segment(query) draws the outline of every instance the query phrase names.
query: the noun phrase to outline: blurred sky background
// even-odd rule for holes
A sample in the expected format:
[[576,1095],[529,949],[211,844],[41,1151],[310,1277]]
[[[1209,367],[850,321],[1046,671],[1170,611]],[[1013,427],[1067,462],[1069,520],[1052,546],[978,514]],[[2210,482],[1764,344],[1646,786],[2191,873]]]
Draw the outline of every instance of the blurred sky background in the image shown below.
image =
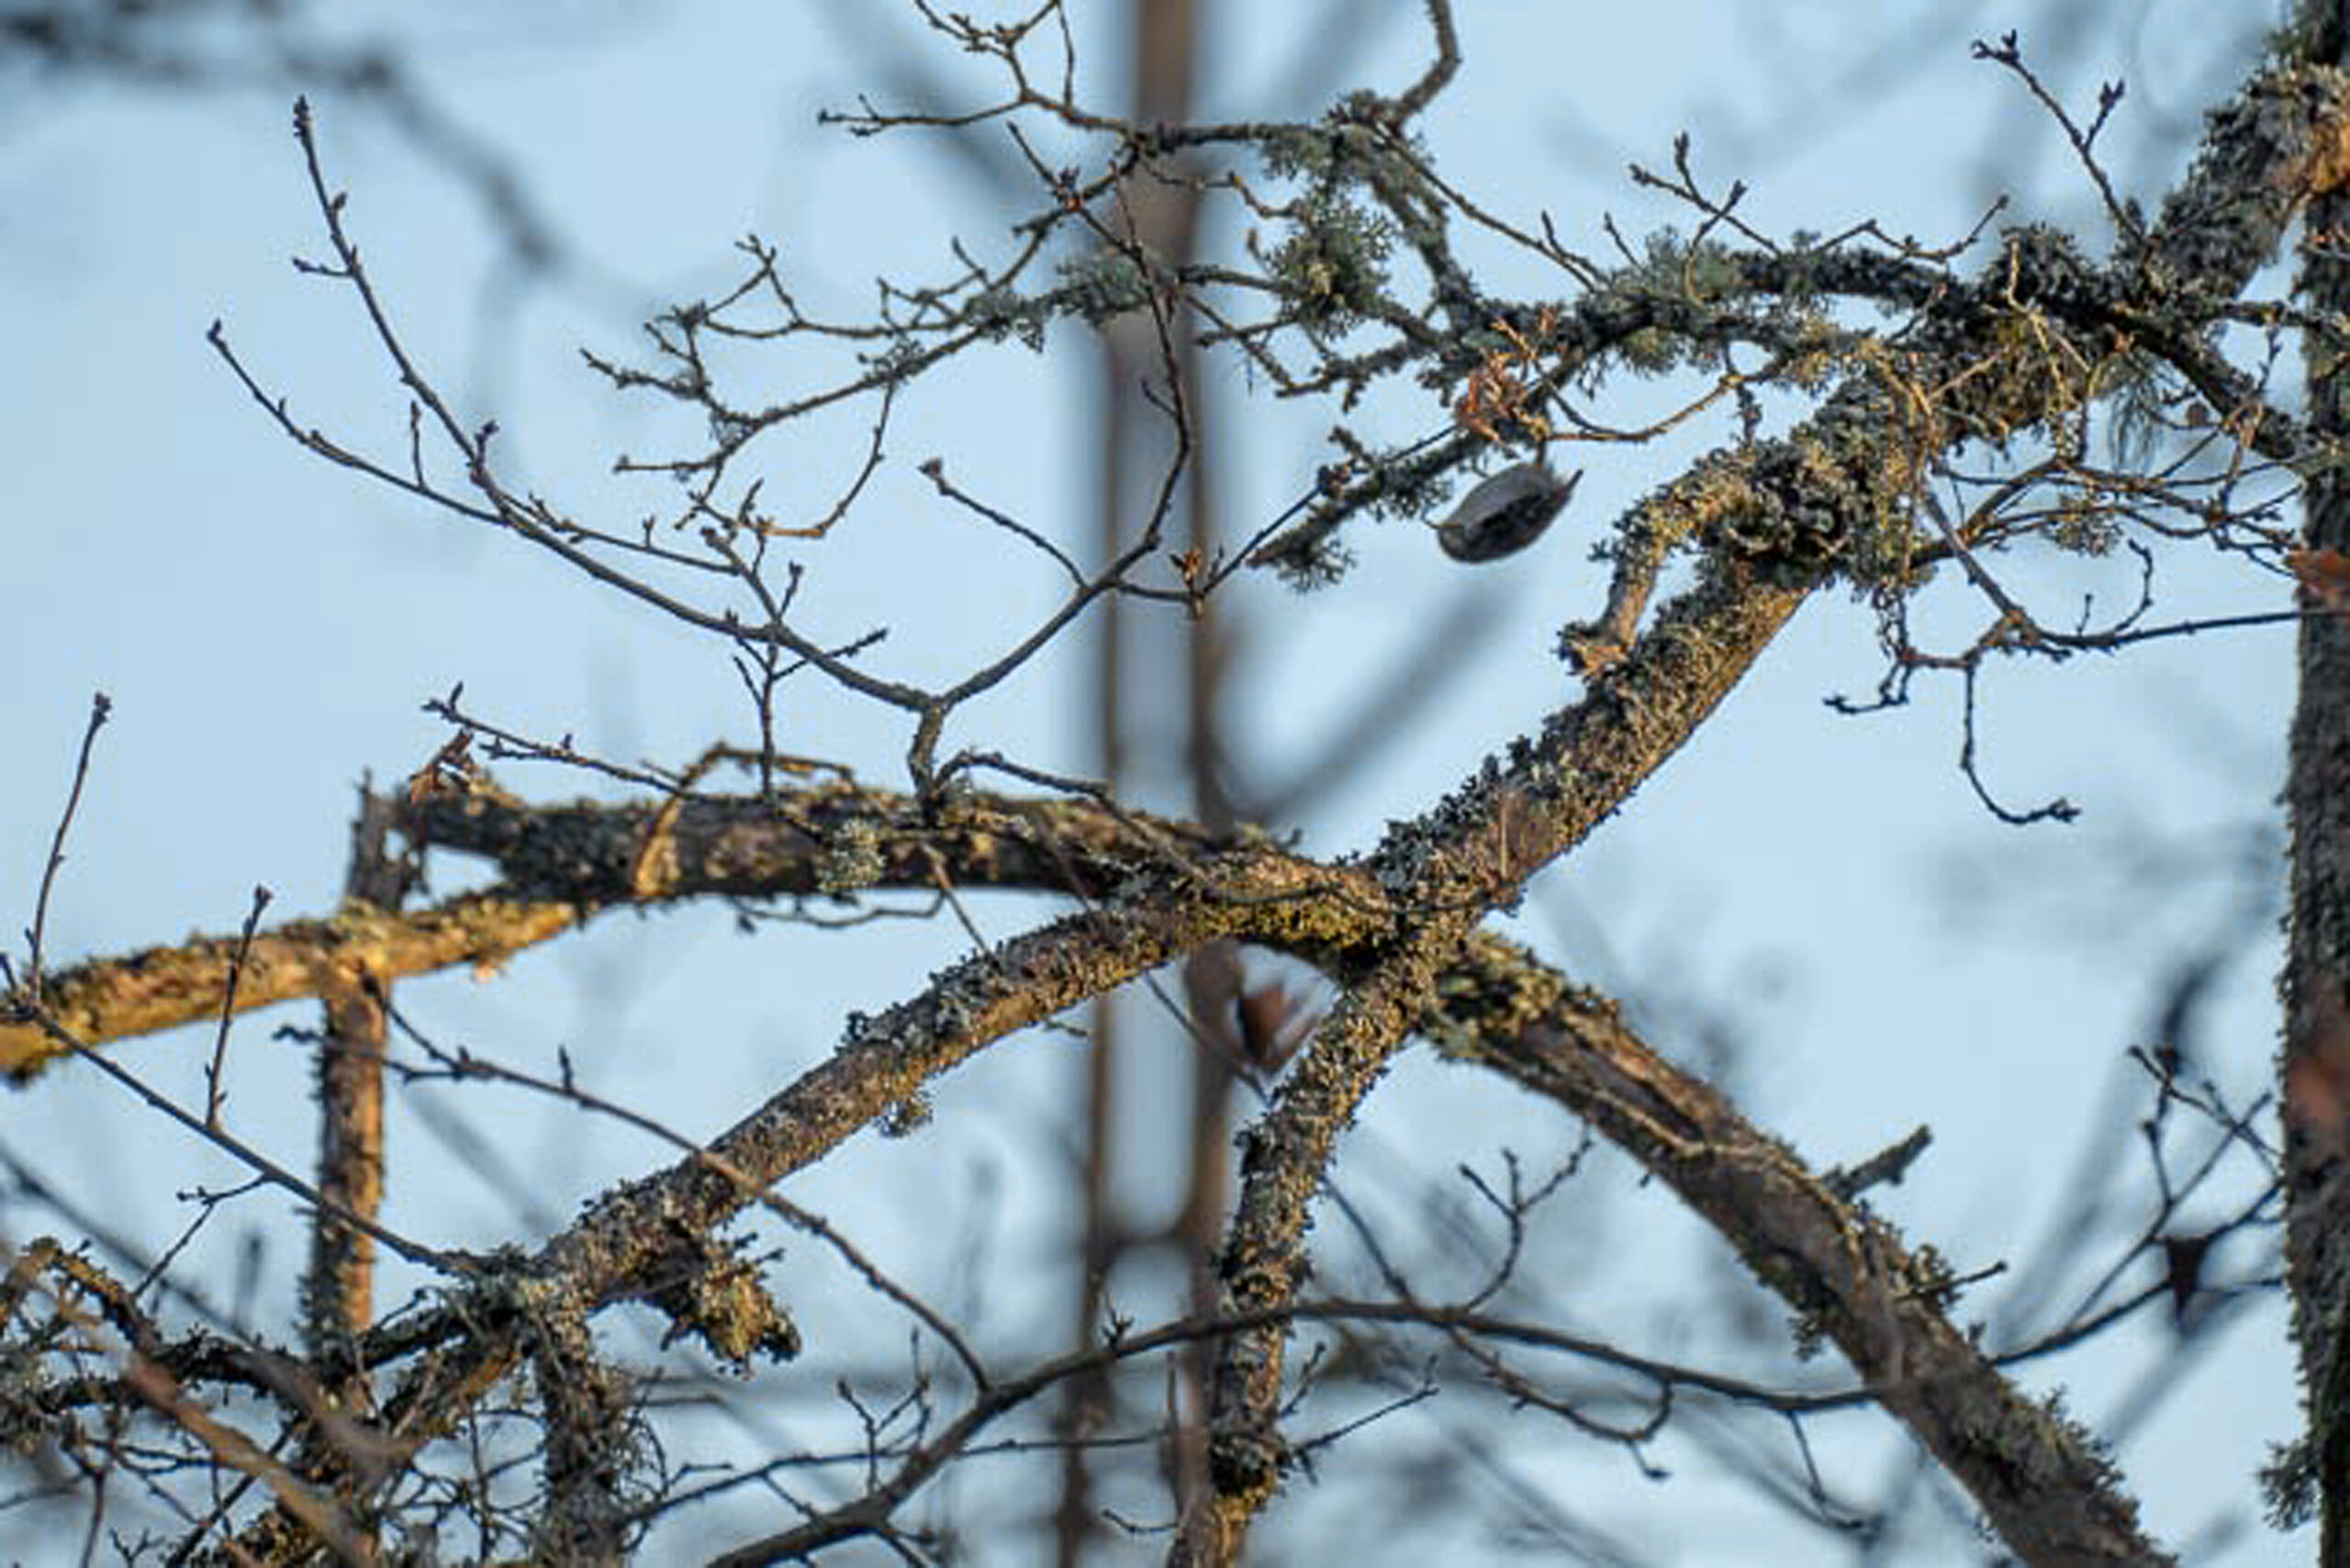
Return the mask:
[[[334,907],[357,782],[405,777],[446,736],[419,704],[463,680],[468,706],[516,729],[672,766],[752,731],[724,653],[519,547],[307,457],[269,425],[204,342],[213,319],[302,421],[385,454],[404,450],[406,405],[347,293],[287,265],[325,251],[290,129],[290,79],[255,62],[252,86],[205,90],[0,73],[1,667],[0,896],[12,935],[27,922],[92,690],[115,699],[48,927],[56,961],[236,928],[258,881],[283,919]],[[1875,718],[1837,717],[1821,699],[1872,690],[1879,669],[1868,608],[1833,592],[1814,601],[1685,751],[1528,898],[1517,928],[1579,977],[1628,997],[1661,1049],[1721,1074],[1746,1111],[1822,1166],[1861,1159],[1928,1122],[1933,1149],[1878,1205],[1964,1271],[2035,1256],[2087,1183],[2148,1188],[2131,1119],[2152,1103],[2126,1047],[2152,1042],[2178,966],[2210,958],[2196,1060],[2243,1103],[2262,1091],[2273,1057],[2277,791],[2292,672],[2288,628],[2180,639],[2059,666],[1995,666],[1982,686],[1984,776],[2011,806],[2068,796],[2081,822],[2016,830],[1986,813],[1961,776],[1955,686]],[[520,174],[559,264],[528,276],[453,165],[345,90],[308,87],[352,227],[412,347],[534,486],[610,527],[666,504],[665,489],[609,470],[696,438],[663,408],[613,395],[576,352],[634,354],[647,312],[734,282],[738,236],[772,239],[811,310],[868,310],[873,274],[936,275],[948,234],[993,252],[1008,207],[934,135],[852,140],[815,115],[888,90],[899,50],[975,96],[995,87],[891,6],[578,4],[342,6],[305,24],[321,44],[384,39],[441,113]],[[1520,223],[1545,212],[1583,252],[1686,217],[1624,178],[1688,129],[1701,176],[1750,185],[1749,222],[1832,232],[1863,218],[1936,244],[1964,235],[2002,190],[2009,214],[2104,230],[2057,129],[1967,43],[2010,28],[2077,113],[2109,77],[2129,84],[2104,145],[2124,191],[2158,197],[2190,156],[2200,115],[2250,68],[2272,4],[1561,4],[1460,0],[1464,72],[1421,128],[1449,180]],[[1355,574],[1315,597],[1246,577],[1234,724],[1262,781],[1312,756],[1409,633],[1482,591],[1474,667],[1299,827],[1315,853],[1366,847],[1573,692],[1551,638],[1600,603],[1595,529],[1725,432],[1718,424],[1648,448],[1596,448],[1567,521],[1505,569],[1463,574],[1404,525],[1355,526]],[[483,981],[460,973],[400,986],[400,1005],[440,1038],[545,1070],[564,1048],[594,1091],[706,1136],[828,1051],[848,1010],[878,1011],[965,946],[951,921],[737,937],[722,909],[605,918]],[[1058,591],[1033,554],[942,505],[914,467],[930,455],[991,504],[1075,540],[1095,482],[1081,440],[1092,346],[1060,323],[1042,357],[1009,343],[915,386],[861,512],[806,556],[808,630],[830,640],[889,625],[872,667],[931,679],[977,662]],[[1001,1329],[1064,1313],[1066,1292],[1023,1263],[1060,1241],[1077,1047],[1046,1034],[992,1050],[941,1085],[933,1124],[902,1142],[867,1137],[789,1188],[888,1262]],[[2175,1367],[2118,1450],[2154,1531],[2197,1563],[2285,1564],[2311,1549],[2260,1524],[2255,1467],[2300,1426],[2281,1294],[2247,1304],[2209,1352],[2155,1313],[2021,1374],[2099,1428],[2145,1400],[2147,1365]],[[387,1222],[444,1247],[536,1238],[608,1182],[669,1160],[651,1139],[515,1093],[476,1086],[395,1099]],[[1526,1416],[1510,1439],[1568,1506],[1663,1564],[1951,1560],[1848,1551],[1708,1470],[1697,1417],[1654,1445],[1664,1484]],[[62,1070],[5,1101],[0,1147],[137,1246],[160,1251],[191,1215],[173,1195],[238,1173],[92,1073]],[[1719,1358],[1720,1247],[1614,1161],[1615,1199],[1560,1226],[1558,1318],[1649,1354]],[[1554,1112],[1415,1050],[1373,1098],[1340,1175],[1402,1226],[1459,1159],[1556,1162],[1575,1134]],[[1341,86],[1409,81],[1427,46],[1414,4],[1214,6],[1203,116],[1310,114]],[[1230,533],[1246,536],[1309,485],[1332,411],[1256,399],[1223,425]],[[271,1196],[230,1205],[189,1254],[223,1311],[284,1323],[300,1261],[296,1216]],[[949,736],[1075,773],[1091,767],[1073,640]],[[297,1170],[312,1144],[307,1058],[269,1032],[314,1008],[250,1016],[231,1041],[232,1122]],[[793,688],[780,745],[902,786],[903,726],[811,681]],[[768,439],[769,504],[825,507],[862,456],[863,410]],[[1865,1414],[1819,1421],[1833,1484],[1878,1500],[1907,1473],[1907,1442]],[[2285,586],[2185,556],[2165,568],[2177,613],[2284,609]],[[2008,569],[2054,622],[2087,590],[2126,603],[2131,572],[2024,556]],[[207,1030],[116,1046],[121,1060],[198,1102]],[[1293,1562],[1348,1537],[1301,1481],[1271,1516]],[[1124,90],[1119,6],[1091,6],[1081,41],[1102,102]],[[778,1276],[818,1355],[863,1298]],[[2037,1312],[2060,1315],[2143,1214],[2125,1208]],[[1358,426],[1402,440],[1443,416],[1426,393],[1374,404]],[[1146,1076],[1131,1084],[1136,1140],[1180,1150]],[[508,767],[499,781],[532,800],[591,790],[583,777]],[[0,1214],[10,1241],[69,1225],[19,1194]],[[1943,582],[1920,624],[1965,629],[1977,608]],[[1784,1315],[1759,1310],[1751,1368],[1780,1365]],[[1036,906],[979,902],[990,936],[1033,924]],[[1546,286],[1524,261],[1490,253],[1493,288]],[[2259,1242],[2235,1238],[2214,1271],[2257,1272]],[[1214,359],[1209,378],[1237,401],[1248,378]],[[1967,1301],[1998,1323],[2006,1282]]]

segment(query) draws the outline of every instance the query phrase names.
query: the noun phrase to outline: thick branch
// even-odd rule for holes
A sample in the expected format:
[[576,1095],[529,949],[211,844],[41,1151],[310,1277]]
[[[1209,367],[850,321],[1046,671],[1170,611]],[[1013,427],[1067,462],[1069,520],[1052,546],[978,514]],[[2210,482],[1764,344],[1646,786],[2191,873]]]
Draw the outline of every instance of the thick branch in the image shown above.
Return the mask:
[[2024,1562],[2150,1565],[2172,1561],[2140,1530],[2135,1506],[2088,1437],[2053,1409],[2025,1397],[1945,1315],[1953,1289],[1948,1270],[1930,1249],[1908,1250],[1891,1226],[1860,1204],[1840,1197],[1790,1149],[1748,1123],[1717,1091],[1662,1059],[1625,1025],[1611,1003],[1572,986],[1510,943],[1480,934],[1450,976],[1427,1032],[1450,1053],[1484,1062],[1582,1117],[1655,1174],[1735,1247],[1756,1277],[1841,1349],[1880,1402],[1974,1496],[2008,1547]]
[[[497,890],[452,899],[432,909],[395,915],[353,903],[330,918],[295,921],[254,935],[241,964],[233,999],[236,1013],[289,1000],[328,996],[368,973],[386,980],[428,972],[462,963],[492,968],[514,952],[567,931],[583,913],[571,903],[518,899]],[[203,936],[117,958],[94,959],[43,979],[41,1011],[67,1034],[87,1046],[219,1015],[241,936]],[[22,1082],[66,1050],[39,1022],[24,1020],[0,1006],[0,1071]]]
[[[2290,733],[2286,798],[2290,824],[2288,951],[2282,980],[2285,1035],[2280,1068],[2287,1149],[2287,1261],[2309,1423],[2300,1474],[2314,1477],[2321,1520],[2320,1562],[2330,1568],[2350,1564],[2350,1357],[2343,1353],[2350,1325],[2350,626],[2339,614],[2305,615],[2300,626],[2298,701]],[[2332,136],[2313,142],[2307,162],[2330,176],[2311,210],[2300,291],[2313,316],[2338,323],[2350,308],[2350,269],[2341,252],[2350,220],[2350,196],[2341,190],[2343,133],[2338,118]],[[2305,339],[2311,424],[2321,440],[2350,442],[2350,388],[2338,334],[2311,334]],[[2306,490],[2306,543],[2311,552],[2350,552],[2350,482],[2337,466],[2313,476]]]
[[[1526,879],[1611,813],[1694,732],[1804,600],[1810,583],[1766,584],[1719,577],[1685,595],[1606,685],[1548,723],[1539,742],[1519,745],[1509,765],[1490,767],[1420,822],[1393,831],[1372,864],[1382,883],[1411,886],[1416,910],[1393,944],[1382,944],[1348,966],[1359,974],[1281,1089],[1274,1107],[1244,1140],[1243,1188],[1220,1269],[1226,1313],[1258,1313],[1289,1305],[1304,1273],[1308,1210],[1342,1131],[1422,1014],[1465,935],[1489,909],[1515,901]],[[1225,1340],[1211,1388],[1210,1451],[1213,1493],[1186,1513],[1170,1562],[1226,1563],[1237,1559],[1248,1522],[1278,1486],[1286,1453],[1276,1428],[1285,1326],[1274,1325]]]
[[[491,968],[520,949],[562,935],[603,906],[705,896],[822,897],[877,889],[934,890],[942,872],[957,884],[1098,896],[1145,866],[1191,866],[1217,841],[1192,826],[1078,801],[1021,802],[968,797],[927,820],[910,797],[837,784],[787,794],[779,810],[755,800],[688,799],[672,811],[653,803],[526,806],[493,794],[438,797],[413,807],[400,824],[416,846],[453,848],[494,858],[507,877],[504,886],[405,914],[352,903],[332,918],[298,920],[254,935],[232,1000],[237,1013],[295,999],[330,997],[364,973],[387,981],[461,964]],[[118,958],[95,959],[42,979],[41,1000],[55,1022],[87,1046],[218,1016],[241,936],[202,936]],[[20,1081],[35,1075],[62,1050],[37,1023],[13,1021],[0,1010],[0,1070]]]
[[[1395,923],[1390,897],[1366,872],[1331,870],[1265,847],[1234,849],[1182,870],[1130,876],[1118,899],[979,953],[943,973],[920,995],[874,1017],[855,1017],[839,1049],[694,1155],[593,1201],[583,1218],[526,1261],[487,1264],[464,1300],[398,1326],[404,1346],[452,1341],[445,1352],[417,1369],[386,1406],[403,1451],[440,1437],[518,1361],[531,1320],[551,1311],[588,1312],[624,1299],[647,1299],[732,1361],[767,1347],[742,1338],[733,1294],[705,1288],[714,1250],[707,1238],[777,1181],[821,1159],[862,1127],[917,1100],[927,1081],[1004,1036],[1100,994],[1214,938],[1248,937],[1292,951],[1330,951],[1366,942]],[[290,1537],[283,1516],[272,1515],[244,1543],[254,1551]]]

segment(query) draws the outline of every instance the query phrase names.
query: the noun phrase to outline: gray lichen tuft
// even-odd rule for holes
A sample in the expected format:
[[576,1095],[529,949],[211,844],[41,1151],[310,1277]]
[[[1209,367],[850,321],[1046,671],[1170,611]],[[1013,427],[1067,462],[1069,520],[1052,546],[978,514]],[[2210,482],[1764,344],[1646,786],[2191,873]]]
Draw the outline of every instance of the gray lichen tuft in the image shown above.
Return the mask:
[[845,900],[860,890],[878,883],[887,872],[879,828],[870,818],[857,817],[845,821],[831,831],[819,849],[813,864],[818,890],[830,897]]

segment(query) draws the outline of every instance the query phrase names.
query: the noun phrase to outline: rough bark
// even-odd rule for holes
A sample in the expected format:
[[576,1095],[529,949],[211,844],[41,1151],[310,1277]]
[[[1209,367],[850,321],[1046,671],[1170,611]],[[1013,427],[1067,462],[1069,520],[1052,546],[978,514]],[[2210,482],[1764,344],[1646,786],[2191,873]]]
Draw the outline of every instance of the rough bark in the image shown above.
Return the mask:
[[[2304,1453],[2314,1465],[2320,1521],[2320,1562],[2330,1568],[2350,1564],[2350,1359],[2342,1354],[2350,1320],[2350,621],[2318,610],[2306,594],[2298,645],[2298,696],[2289,738],[2285,801],[2289,821],[2288,942],[2281,988],[2284,1015],[2280,1095],[2286,1136],[2288,1273],[2308,1417]],[[2315,242],[2306,246],[2299,288],[2302,303],[2322,320],[2339,323],[2350,309],[2350,263],[2343,258],[2339,236],[2350,230],[2350,199],[2340,189],[2322,187],[2307,216]],[[2334,329],[2305,334],[2311,436],[2335,452],[2350,441],[2350,376],[2344,376],[2345,339]],[[2350,551],[2350,478],[2336,461],[2311,474],[2304,498],[2306,547],[2312,552]],[[2344,39],[2337,25],[2327,30],[2338,63]],[[2331,165],[2319,178],[2329,187],[2340,175]]]

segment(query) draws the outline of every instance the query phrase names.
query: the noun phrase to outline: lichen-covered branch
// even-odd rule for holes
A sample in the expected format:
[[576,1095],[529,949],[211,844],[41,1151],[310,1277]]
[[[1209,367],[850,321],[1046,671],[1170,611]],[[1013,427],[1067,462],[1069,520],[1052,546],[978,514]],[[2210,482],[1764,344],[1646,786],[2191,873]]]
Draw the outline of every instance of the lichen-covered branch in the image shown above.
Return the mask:
[[[1219,841],[1192,825],[1077,800],[1021,801],[967,795],[927,818],[909,796],[846,784],[785,793],[778,806],[754,799],[690,798],[678,802],[526,806],[495,793],[437,796],[408,808],[402,824],[418,848],[443,847],[491,857],[506,875],[501,887],[403,913],[353,902],[330,918],[297,920],[256,933],[244,955],[233,1000],[236,1012],[332,993],[364,974],[387,981],[465,963],[485,970],[614,904],[669,902],[700,896],[839,898],[882,889],[933,890],[942,873],[957,884],[1100,897],[1140,868],[1192,865]],[[43,977],[42,1004],[58,1025],[88,1046],[219,1016],[241,938],[206,935],[116,958],[93,959]],[[62,1050],[39,1025],[0,1014],[0,1070],[21,1081],[40,1072]]]
[[[515,952],[573,928],[583,912],[576,905],[492,891],[456,897],[431,909],[396,915],[354,904],[326,919],[297,920],[255,934],[238,966],[239,936],[205,936],[119,958],[88,961],[44,977],[41,1006],[44,1016],[86,1046],[218,1016],[229,992],[229,975],[237,967],[234,1003],[237,1013],[288,1000],[321,997],[367,973],[388,979],[425,973],[462,963],[491,969]],[[67,1051],[39,1023],[12,1015],[0,1006],[0,1071],[22,1082]]]
[[2173,1561],[2142,1532],[2135,1506],[2094,1439],[2053,1406],[2026,1398],[1946,1313],[1955,1291],[1950,1269],[1930,1248],[1908,1249],[1886,1221],[1835,1192],[1792,1150],[1750,1124],[1717,1090],[1664,1060],[1623,1023],[1611,1002],[1574,987],[1512,943],[1481,933],[1443,978],[1440,1002],[1422,1027],[1447,1054],[1489,1065],[1588,1122],[1661,1180],[1736,1248],[1752,1273],[1788,1303],[1803,1331],[1832,1340],[1867,1383],[1872,1394],[1972,1494],[2008,1548],[2023,1562],[2149,1565]]
[[[2350,1564],[2350,623],[2338,614],[2317,612],[2301,620],[2298,654],[2298,698],[2289,736],[2286,798],[2290,827],[2280,1098],[2286,1139],[2288,1275],[2309,1425],[2300,1441],[2275,1473],[2277,1513],[2288,1521],[2316,1513],[2320,1521],[2319,1561],[2329,1568]],[[2350,309],[2350,263],[2342,253],[2342,237],[2350,222],[2350,130],[2337,115],[2325,136],[2311,137],[2295,169],[2317,191],[2302,260],[2300,297],[2320,320],[2340,323]],[[2344,375],[2344,342],[2337,326],[2304,334],[2310,423],[2318,437],[2338,447],[2350,443],[2350,377]],[[2331,465],[2311,476],[2305,496],[2305,548],[2317,554],[2350,552],[2350,476]],[[2325,29],[2336,47],[2328,62],[2350,64],[2350,48],[2338,20]],[[2303,604],[2320,603],[2304,587]]]
[[[533,1323],[554,1312],[591,1312],[621,1300],[647,1300],[730,1362],[741,1363],[780,1344],[771,1313],[743,1313],[741,1290],[709,1288],[714,1267],[739,1284],[732,1255],[711,1244],[714,1230],[758,1202],[767,1186],[819,1159],[868,1124],[918,1110],[926,1083],[981,1049],[1218,937],[1248,937],[1291,951],[1329,951],[1364,944],[1394,924],[1390,898],[1366,872],[1323,868],[1268,847],[1241,847],[1184,868],[1130,876],[1116,898],[972,956],[938,977],[921,994],[872,1017],[856,1016],[834,1053],[677,1165],[596,1198],[578,1222],[528,1258],[487,1260],[453,1305],[399,1325],[402,1346],[441,1345],[386,1403],[388,1422],[410,1449],[442,1434],[516,1363]],[[274,1516],[244,1544],[276,1540],[286,1523]]]
[[[1420,821],[1393,829],[1371,863],[1380,882],[1407,893],[1396,934],[1350,957],[1338,974],[1348,987],[1281,1088],[1272,1110],[1245,1136],[1240,1195],[1219,1267],[1225,1312],[1252,1313],[1288,1306],[1303,1276],[1310,1208],[1343,1130],[1421,1016],[1463,938],[1488,910],[1514,901],[1526,879],[1615,811],[1697,727],[1802,602],[1809,585],[1799,577],[1785,585],[1718,578],[1688,593],[1605,686],[1553,719],[1538,740],[1519,744],[1507,765],[1494,763]],[[1280,1484],[1287,1456],[1277,1428],[1284,1326],[1236,1334],[1223,1345],[1209,1393],[1210,1493],[1187,1510],[1169,1562],[1185,1564],[1236,1561],[1249,1521]]]

